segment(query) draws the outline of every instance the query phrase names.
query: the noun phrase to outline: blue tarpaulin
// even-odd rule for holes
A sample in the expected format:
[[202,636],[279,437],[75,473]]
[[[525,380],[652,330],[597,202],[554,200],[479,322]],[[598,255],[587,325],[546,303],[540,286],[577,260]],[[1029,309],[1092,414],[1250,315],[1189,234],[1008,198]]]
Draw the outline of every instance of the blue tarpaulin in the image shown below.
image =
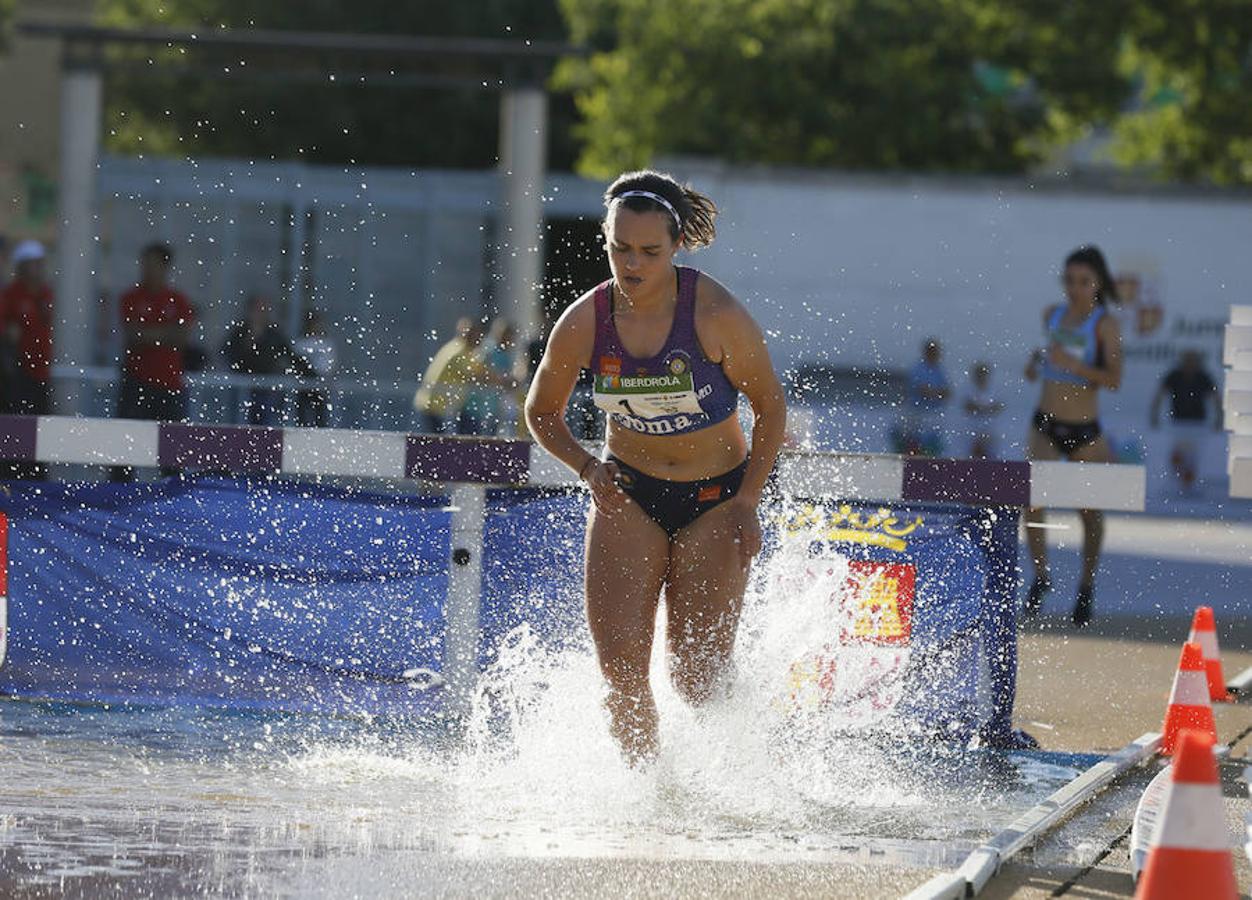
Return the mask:
[[[899,649],[907,659],[893,706],[896,717],[927,733],[965,741],[976,734],[997,745],[1009,738],[1016,672],[1016,590],[1018,578],[1017,509],[928,504],[912,504],[887,510],[874,503],[843,502],[794,507],[777,517],[772,540],[806,540],[809,554],[816,562],[833,557],[849,561],[846,584],[832,584],[852,622],[832,622],[831,642]],[[824,676],[819,662],[815,677]]]
[[10,518],[9,647],[0,675],[0,690],[12,695],[109,702],[208,702],[248,708],[374,711],[423,700],[404,674],[416,669],[440,670],[443,646],[443,601],[447,587],[449,515],[428,499],[363,494],[294,483],[202,478],[145,484],[15,484],[1,505]]
[[[9,518],[9,653],[0,671],[0,694],[93,702],[200,703],[246,708],[345,713],[438,713],[443,692],[430,684],[442,670],[451,519],[444,499],[286,481],[205,476],[139,484],[13,484],[0,505]],[[924,520],[905,537],[868,545],[846,530],[831,530],[827,547],[861,565],[911,568],[908,689],[901,710],[923,722],[968,722],[1005,731],[1012,700],[1015,657],[1012,608],[1017,554],[1016,511],[953,507],[895,511],[902,521]],[[581,592],[585,497],[525,490],[490,492],[483,538],[480,665],[489,665],[502,638],[522,622],[550,647],[586,641]],[[873,516],[874,505],[858,503],[838,515]],[[976,696],[980,679],[991,686],[989,704]]]

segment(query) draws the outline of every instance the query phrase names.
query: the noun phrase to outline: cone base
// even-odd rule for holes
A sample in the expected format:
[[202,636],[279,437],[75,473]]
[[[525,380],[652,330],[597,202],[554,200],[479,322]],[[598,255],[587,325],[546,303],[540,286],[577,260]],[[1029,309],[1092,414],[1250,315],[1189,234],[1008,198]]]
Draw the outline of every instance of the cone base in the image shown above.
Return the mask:
[[1138,900],[1178,900],[1182,898],[1204,898],[1208,900],[1236,900],[1239,896],[1230,850],[1216,851],[1157,847],[1152,850],[1134,896]]

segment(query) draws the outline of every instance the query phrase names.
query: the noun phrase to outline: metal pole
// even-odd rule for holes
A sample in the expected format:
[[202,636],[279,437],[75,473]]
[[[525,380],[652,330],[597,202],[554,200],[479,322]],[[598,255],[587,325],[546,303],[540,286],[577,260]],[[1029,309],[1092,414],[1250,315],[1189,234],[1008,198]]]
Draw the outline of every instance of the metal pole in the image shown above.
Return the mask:
[[[59,264],[55,295],[54,352],[57,364],[81,367],[90,363],[91,327],[95,288],[92,274],[96,255],[94,208],[94,187],[98,161],[102,108],[102,74],[94,59],[74,58],[67,47],[62,70],[61,97],[58,260]],[[55,405],[59,413],[72,415],[81,413],[82,404],[77,379],[60,382]]]
[[500,313],[512,321],[518,329],[518,347],[523,347],[543,329],[538,297],[543,261],[542,245],[543,211],[542,200],[546,163],[547,98],[542,86],[522,84],[504,90],[501,101],[500,168],[503,179],[503,209],[500,238],[504,289],[499,305]]

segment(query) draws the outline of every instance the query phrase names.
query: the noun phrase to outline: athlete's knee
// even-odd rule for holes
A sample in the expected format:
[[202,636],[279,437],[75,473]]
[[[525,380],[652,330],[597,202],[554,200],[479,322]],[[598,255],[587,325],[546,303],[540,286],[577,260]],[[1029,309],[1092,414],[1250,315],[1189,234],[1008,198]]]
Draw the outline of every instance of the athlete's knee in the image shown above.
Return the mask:
[[692,705],[699,706],[719,695],[726,681],[730,666],[730,660],[722,654],[713,653],[675,655],[671,660],[670,669],[670,678],[675,690],[682,699]]
[[627,698],[644,696],[649,693],[648,654],[643,654],[641,659],[636,655],[608,655],[602,654],[600,658],[600,668],[611,694]]
[[715,681],[707,673],[684,667],[681,671],[677,669],[671,671],[671,681],[675,690],[679,697],[689,704],[696,706],[702,705],[713,697]]

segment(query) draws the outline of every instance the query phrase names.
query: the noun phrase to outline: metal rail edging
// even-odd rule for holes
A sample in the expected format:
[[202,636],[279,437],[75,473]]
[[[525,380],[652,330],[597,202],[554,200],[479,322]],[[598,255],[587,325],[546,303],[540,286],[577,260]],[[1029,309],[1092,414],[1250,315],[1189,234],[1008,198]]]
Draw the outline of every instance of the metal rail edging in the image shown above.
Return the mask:
[[904,900],[947,900],[951,898],[976,896],[998,872],[1004,863],[1028,846],[1127,771],[1152,757],[1159,747],[1161,735],[1149,732],[1143,735],[1120,750],[1104,758],[1025,813],[972,852],[955,872],[938,874],[907,895]]

